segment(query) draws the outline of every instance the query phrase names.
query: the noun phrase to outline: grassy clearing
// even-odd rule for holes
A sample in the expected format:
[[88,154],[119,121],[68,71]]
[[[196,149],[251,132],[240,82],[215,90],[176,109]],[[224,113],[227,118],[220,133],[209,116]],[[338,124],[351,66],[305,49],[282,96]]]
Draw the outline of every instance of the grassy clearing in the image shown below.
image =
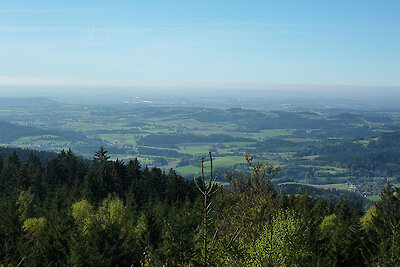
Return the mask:
[[[216,168],[227,168],[231,167],[236,164],[241,163],[245,163],[246,161],[244,157],[240,156],[225,156],[223,157],[217,158],[213,158],[213,167]],[[184,175],[197,175],[201,173],[201,167],[190,165],[186,166],[180,167],[175,168],[177,172]],[[205,161],[204,163],[204,167],[206,172],[209,170],[210,166],[210,161]],[[205,157],[206,160],[209,159]]]
[[343,183],[337,183],[339,184],[334,184],[318,185],[314,185],[308,184],[308,185],[316,188],[331,189],[346,190],[350,187],[347,184]]
[[221,153],[226,154],[231,154],[239,151],[240,148],[235,148],[229,147],[231,148],[222,148],[224,149],[219,148],[217,149],[218,153],[223,154]]
[[349,186],[346,184],[345,183],[331,184],[322,185],[308,184],[296,182],[285,182],[283,183],[278,184],[281,185],[292,184],[301,185],[310,186],[315,188],[330,189],[344,190],[348,190]]
[[[242,156],[223,156],[225,157],[213,158],[213,166],[217,167],[215,168],[221,167],[226,168],[231,167],[236,164],[241,163],[246,163],[246,161],[244,157]],[[207,160],[204,164],[204,165],[207,169],[210,165],[210,162],[208,161]]]
[[314,165],[309,165],[303,164],[298,166],[303,167],[305,167],[318,169],[323,170],[330,171],[341,172],[345,172],[346,170],[345,168],[341,168],[332,166],[328,166]]
[[211,145],[198,145],[200,146],[190,145],[189,144],[187,145],[179,146],[179,150],[178,150],[180,153],[191,154],[191,155],[204,154],[206,155],[210,150],[211,149]]
[[96,121],[94,123],[92,119],[83,120],[85,119],[81,119],[78,121],[66,121],[66,126],[64,127],[78,131],[100,130],[127,130],[132,129],[125,124],[127,123],[111,122],[100,122]]
[[256,142],[227,142],[229,143],[224,143],[224,145],[234,146],[239,147],[245,147],[256,144]]
[[144,126],[146,127],[142,127],[142,130],[148,133],[149,134],[168,133],[166,134],[170,133],[175,132],[171,130],[163,127],[157,126]]
[[27,137],[22,137],[12,142],[11,141],[11,145],[19,146],[20,147],[24,147],[24,146],[28,147],[45,146],[43,147],[47,149],[50,148],[54,148],[58,150],[58,149],[66,147],[71,147],[72,143],[76,144],[79,142],[73,142],[61,139],[59,137],[55,136],[25,136]]
[[28,136],[22,137],[12,142],[13,144],[20,143],[28,143],[40,141],[48,141],[50,140],[54,142],[59,141],[57,140],[53,140],[59,138],[58,136],[52,135],[42,135],[40,136]]
[[184,175],[196,175],[201,173],[201,167],[191,166],[193,165],[187,165],[189,166],[178,167],[175,169],[177,173]]
[[283,140],[285,140],[297,143],[306,142],[318,141],[317,139],[303,138],[286,138]]
[[192,129],[193,133],[201,135],[219,134],[223,134],[226,133],[227,129],[229,131],[231,131],[231,127],[226,128],[225,125],[216,125],[212,123],[207,123],[209,124],[203,123],[195,123],[195,124],[188,126]]
[[109,133],[111,134],[98,134],[97,136],[102,139],[108,142],[113,143],[119,143],[129,145],[136,145],[136,141],[137,141],[134,136],[135,135],[127,134],[115,134]]
[[290,135],[292,134],[294,130],[292,129],[270,129],[266,130],[260,130],[260,133],[261,137],[270,137],[286,135]]
[[219,134],[223,134],[227,133],[221,130],[193,130],[193,133],[199,135],[204,135]]
[[369,200],[374,202],[378,202],[380,199],[379,195],[373,195],[371,196],[367,196],[367,200],[368,198]]

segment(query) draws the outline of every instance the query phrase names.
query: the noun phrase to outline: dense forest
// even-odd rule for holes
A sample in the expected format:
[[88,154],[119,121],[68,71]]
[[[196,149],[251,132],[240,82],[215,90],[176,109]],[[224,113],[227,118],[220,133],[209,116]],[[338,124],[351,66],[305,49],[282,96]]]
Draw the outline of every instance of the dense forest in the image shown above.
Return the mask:
[[0,264],[7,266],[200,266],[398,266],[400,262],[400,201],[397,190],[388,186],[382,191],[380,200],[365,212],[360,206],[345,199],[322,198],[308,192],[288,194],[279,194],[269,181],[280,169],[268,164],[253,162],[252,158],[247,158],[251,173],[228,173],[231,186],[221,187],[212,172],[211,153],[203,175],[193,180],[185,179],[170,169],[167,174],[158,168],[142,167],[137,159],[126,164],[120,160],[112,161],[102,147],[90,162],[74,155],[72,151],[63,151],[42,163],[40,159],[44,154],[31,154],[27,161],[21,160],[15,151],[0,160],[0,214]]

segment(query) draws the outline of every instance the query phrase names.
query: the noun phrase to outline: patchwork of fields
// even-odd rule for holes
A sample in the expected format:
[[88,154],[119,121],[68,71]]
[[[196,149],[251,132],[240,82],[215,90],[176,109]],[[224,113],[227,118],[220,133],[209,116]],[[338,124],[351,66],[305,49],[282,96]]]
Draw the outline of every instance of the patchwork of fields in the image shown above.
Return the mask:
[[326,110],[315,112],[308,111],[296,112],[271,111],[267,112],[236,108],[224,110],[220,109],[177,107],[159,107],[143,105],[96,106],[70,105],[51,102],[42,105],[26,106],[12,106],[0,109],[0,121],[4,121],[1,127],[14,134],[7,136],[0,136],[1,145],[59,152],[63,149],[72,149],[75,153],[91,158],[100,146],[104,146],[108,151],[112,159],[120,159],[127,161],[135,157],[139,159],[142,165],[157,166],[165,169],[174,168],[178,173],[191,177],[198,175],[201,171],[201,157],[207,157],[209,150],[213,153],[215,170],[222,176],[224,172],[235,169],[247,171],[248,167],[244,155],[250,154],[258,161],[266,161],[282,167],[275,182],[301,182],[307,184],[344,184],[350,180],[355,184],[374,183],[398,175],[396,167],[392,171],[368,170],[361,166],[345,164],[340,158],[349,155],[346,150],[351,149],[359,153],[366,153],[382,140],[381,135],[395,133],[399,125],[399,117],[397,113],[376,112],[372,114],[361,112],[344,115],[337,111]]

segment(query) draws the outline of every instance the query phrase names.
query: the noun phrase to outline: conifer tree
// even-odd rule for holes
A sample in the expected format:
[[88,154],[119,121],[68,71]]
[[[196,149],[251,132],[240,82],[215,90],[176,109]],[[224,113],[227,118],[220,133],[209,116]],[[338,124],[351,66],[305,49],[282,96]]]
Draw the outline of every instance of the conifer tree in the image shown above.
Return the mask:
[[400,265],[400,202],[399,197],[400,190],[396,188],[396,194],[391,186],[388,184],[380,194],[380,199],[375,206],[375,211],[372,215],[372,219],[368,226],[367,230],[372,241],[372,242],[376,244],[379,252],[378,254],[375,253],[377,263],[383,266],[396,266]]
[[0,174],[3,168],[3,165],[4,163],[2,158],[0,155]]
[[0,175],[0,190],[6,194],[9,194],[13,192],[18,188],[19,184],[19,175],[21,163],[15,151],[7,158]]
[[96,152],[94,156],[94,160],[100,162],[107,162],[110,158],[111,157],[107,155],[107,153],[108,151],[103,148],[105,147],[101,146],[99,150]]
[[212,209],[212,205],[211,198],[220,188],[216,182],[217,176],[213,177],[213,168],[212,157],[211,152],[209,152],[210,164],[210,177],[207,183],[204,174],[204,158],[202,158],[201,167],[202,165],[202,171],[200,179],[196,181],[196,185],[203,196],[203,218],[201,235],[202,241],[202,256],[200,261],[203,266],[210,266],[215,265],[215,255],[211,254],[213,249],[215,254],[216,244],[217,232],[213,229],[212,224],[213,219],[211,217]]

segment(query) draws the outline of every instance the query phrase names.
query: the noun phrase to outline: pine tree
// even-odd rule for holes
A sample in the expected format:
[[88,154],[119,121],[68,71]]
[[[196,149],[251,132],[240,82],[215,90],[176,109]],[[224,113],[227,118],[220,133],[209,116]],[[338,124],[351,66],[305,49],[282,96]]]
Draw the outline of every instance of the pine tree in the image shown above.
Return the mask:
[[388,184],[380,194],[380,199],[376,205],[375,211],[372,215],[372,219],[367,230],[371,239],[377,246],[379,253],[375,253],[377,263],[383,266],[400,266],[400,202],[399,197],[400,190],[397,189],[395,195],[391,186]]
[[107,154],[108,151],[107,150],[106,151],[102,145],[99,150],[95,153],[94,160],[96,161],[103,162],[107,162],[110,158]]
[[2,158],[0,155],[0,174],[3,168],[3,165],[4,163]]
[[9,194],[13,192],[18,188],[19,184],[19,177],[18,177],[20,170],[21,163],[15,151],[7,158],[0,175],[0,190],[6,194]]

